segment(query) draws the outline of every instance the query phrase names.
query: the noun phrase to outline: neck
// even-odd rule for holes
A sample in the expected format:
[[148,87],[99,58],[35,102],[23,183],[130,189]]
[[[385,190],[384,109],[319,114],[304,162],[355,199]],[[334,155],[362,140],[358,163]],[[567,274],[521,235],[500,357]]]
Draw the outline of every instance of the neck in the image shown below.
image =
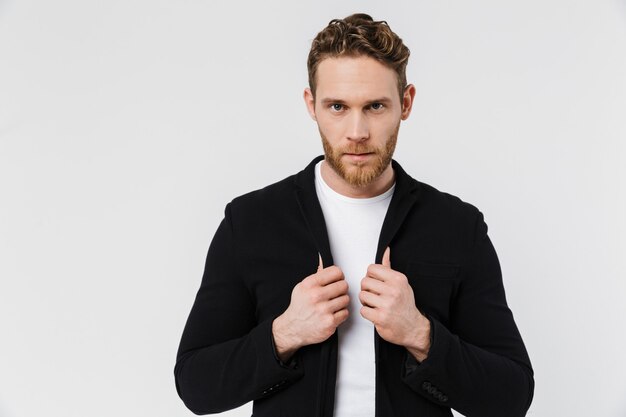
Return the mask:
[[381,194],[390,189],[394,183],[395,179],[395,174],[391,162],[379,177],[369,184],[361,187],[352,185],[348,183],[331,168],[324,159],[320,168],[322,177],[328,186],[336,192],[347,197],[354,198],[370,198]]

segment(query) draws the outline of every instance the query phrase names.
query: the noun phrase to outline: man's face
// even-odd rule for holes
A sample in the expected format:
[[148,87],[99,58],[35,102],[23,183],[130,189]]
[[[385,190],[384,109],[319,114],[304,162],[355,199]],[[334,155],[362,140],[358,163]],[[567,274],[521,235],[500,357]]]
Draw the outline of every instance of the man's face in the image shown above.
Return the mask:
[[323,145],[326,161],[341,178],[348,184],[355,187],[363,187],[369,185],[381,175],[389,165],[394,152],[401,120],[407,119],[415,89],[412,85],[405,92],[402,103],[398,94],[396,72],[370,57],[325,58],[318,66],[316,96],[314,102],[310,89],[305,89],[305,99],[310,114],[317,122]]

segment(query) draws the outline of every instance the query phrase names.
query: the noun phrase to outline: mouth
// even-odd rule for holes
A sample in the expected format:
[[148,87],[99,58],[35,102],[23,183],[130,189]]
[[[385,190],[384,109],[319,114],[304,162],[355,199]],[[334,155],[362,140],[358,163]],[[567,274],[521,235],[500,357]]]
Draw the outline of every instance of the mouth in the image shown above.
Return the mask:
[[357,156],[373,154],[373,152],[369,152],[353,153],[347,153],[346,151],[345,155]]
[[344,155],[350,159],[354,161],[361,161],[365,160],[372,155],[373,155],[373,152],[370,152],[366,153],[345,153]]

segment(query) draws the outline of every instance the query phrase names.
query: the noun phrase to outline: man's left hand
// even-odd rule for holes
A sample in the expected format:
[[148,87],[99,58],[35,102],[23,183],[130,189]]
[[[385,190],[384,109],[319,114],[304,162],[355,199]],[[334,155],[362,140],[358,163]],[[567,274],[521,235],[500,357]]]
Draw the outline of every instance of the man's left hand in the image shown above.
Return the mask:
[[430,321],[416,308],[413,290],[404,274],[391,268],[389,246],[383,254],[382,264],[373,264],[369,265],[366,276],[362,279],[359,300],[363,306],[360,312],[363,317],[373,323],[379,335],[388,342],[403,346],[420,362],[426,359],[430,345]]

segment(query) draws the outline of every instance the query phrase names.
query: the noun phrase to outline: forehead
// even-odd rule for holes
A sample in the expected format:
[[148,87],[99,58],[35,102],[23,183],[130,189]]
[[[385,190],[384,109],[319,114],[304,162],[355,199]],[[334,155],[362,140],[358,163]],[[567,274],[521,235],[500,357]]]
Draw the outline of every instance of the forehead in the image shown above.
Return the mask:
[[394,70],[370,57],[362,56],[355,57],[326,58],[319,63],[316,76],[316,96],[321,100],[328,98],[335,98],[347,101],[359,102],[385,96],[394,99],[399,99],[397,89],[397,75]]

